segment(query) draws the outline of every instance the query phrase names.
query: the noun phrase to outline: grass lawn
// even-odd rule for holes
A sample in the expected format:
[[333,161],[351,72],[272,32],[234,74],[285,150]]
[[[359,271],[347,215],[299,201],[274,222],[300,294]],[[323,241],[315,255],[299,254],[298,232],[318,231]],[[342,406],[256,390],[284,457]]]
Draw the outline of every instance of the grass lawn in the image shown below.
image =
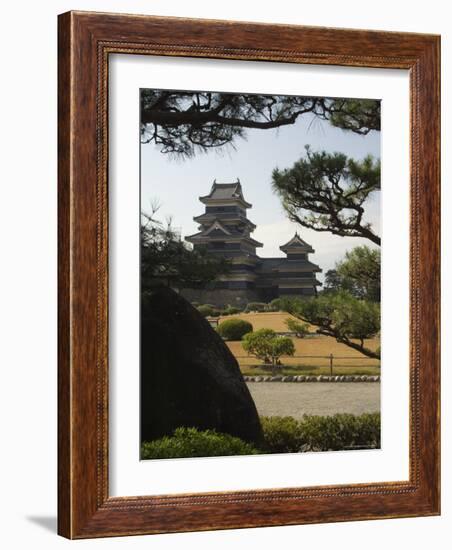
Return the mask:
[[[310,327],[312,335],[302,339],[298,338],[293,338],[296,352],[294,357],[284,357],[280,359],[284,366],[282,373],[287,374],[329,374],[329,368],[330,362],[329,355],[333,353],[333,374],[342,375],[379,374],[380,360],[366,357],[362,354],[338,342],[333,337],[316,335],[314,327]],[[244,313],[220,318],[220,323],[229,318],[240,318],[248,321],[253,325],[253,329],[269,328],[279,332],[284,332],[288,331],[284,321],[291,315],[283,312],[273,313]],[[243,373],[247,375],[255,375],[269,372],[259,367],[260,361],[245,352],[240,341],[226,343],[231,351],[237,359]],[[373,350],[377,349],[380,345],[380,338],[365,340],[365,346]]]
[[[254,330],[258,330],[262,328],[267,328],[275,330],[277,332],[284,332],[289,331],[284,321],[288,318],[297,319],[288,313],[280,312],[263,312],[261,313],[242,313],[234,315],[222,316],[219,320],[220,324],[225,320],[233,318],[246,320],[252,324]],[[311,327],[312,332],[315,332],[315,327]]]

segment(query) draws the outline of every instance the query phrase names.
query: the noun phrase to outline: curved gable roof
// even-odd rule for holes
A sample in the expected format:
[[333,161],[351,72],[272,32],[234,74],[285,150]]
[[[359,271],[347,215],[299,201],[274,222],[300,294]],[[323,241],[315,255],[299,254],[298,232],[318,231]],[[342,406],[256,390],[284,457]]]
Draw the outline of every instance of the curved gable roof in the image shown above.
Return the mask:
[[297,231],[292,238],[288,242],[278,248],[285,252],[289,250],[297,250],[302,249],[309,252],[314,252],[311,245],[307,243],[299,236]]
[[201,201],[206,200],[239,200],[249,207],[252,205],[246,202],[244,198],[240,180],[232,183],[217,183],[215,179],[209,194],[200,198]]

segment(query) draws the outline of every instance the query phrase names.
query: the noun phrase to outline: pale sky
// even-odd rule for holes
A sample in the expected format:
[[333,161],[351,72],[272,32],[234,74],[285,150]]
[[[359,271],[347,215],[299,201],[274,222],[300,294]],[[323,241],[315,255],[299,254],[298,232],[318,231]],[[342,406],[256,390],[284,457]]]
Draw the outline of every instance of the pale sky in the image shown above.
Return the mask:
[[[252,236],[265,245],[256,251],[260,257],[285,256],[278,247],[290,240],[296,230],[314,249],[315,253],[310,255],[310,260],[319,265],[324,272],[318,276],[322,283],[325,272],[344,256],[345,252],[361,244],[373,245],[368,240],[349,237],[341,237],[306,229],[288,221],[278,198],[271,189],[271,173],[274,168],[287,168],[305,154],[304,147],[308,143],[314,151],[340,152],[356,159],[361,159],[370,153],[376,158],[380,158],[380,133],[371,131],[366,137],[332,127],[329,123],[307,115],[302,115],[294,125],[268,130],[247,130],[247,140],[240,139],[235,142],[235,148],[212,149],[207,153],[198,153],[191,159],[178,159],[162,153],[153,143],[141,145],[141,188],[142,210],[149,211],[151,203],[156,200],[161,206],[157,217],[162,220],[171,217],[173,227],[181,232],[182,237],[196,233],[198,225],[191,218],[204,212],[204,206],[197,197],[208,194],[214,179],[219,183],[228,183],[240,178],[245,199],[253,205],[248,211],[248,218],[258,226]],[[367,220],[371,222],[375,232],[380,233],[380,198],[378,192],[365,204]]]

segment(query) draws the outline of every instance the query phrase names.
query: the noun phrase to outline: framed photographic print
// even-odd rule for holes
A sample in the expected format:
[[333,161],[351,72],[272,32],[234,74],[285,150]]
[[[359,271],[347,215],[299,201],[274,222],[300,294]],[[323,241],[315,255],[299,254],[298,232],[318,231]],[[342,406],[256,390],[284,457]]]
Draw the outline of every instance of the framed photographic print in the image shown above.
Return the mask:
[[68,12],[59,18],[59,534],[79,538],[432,515],[439,512],[439,36],[81,12]]

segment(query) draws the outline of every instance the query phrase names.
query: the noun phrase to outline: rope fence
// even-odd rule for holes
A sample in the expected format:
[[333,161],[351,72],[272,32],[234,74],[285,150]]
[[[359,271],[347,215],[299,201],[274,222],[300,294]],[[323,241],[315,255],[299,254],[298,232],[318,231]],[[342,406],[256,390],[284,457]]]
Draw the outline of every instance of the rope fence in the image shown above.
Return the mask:
[[[329,360],[329,367],[331,376],[333,375],[334,365],[334,360],[357,360],[361,361],[366,360],[370,360],[375,361],[375,358],[364,356],[353,356],[339,355],[329,354],[327,355],[301,355],[285,356],[281,356],[281,358],[286,357],[293,359],[325,359]],[[250,359],[251,355],[235,355],[236,360],[245,359]],[[355,365],[340,365],[340,368],[355,368]],[[380,369],[382,365],[378,364],[371,367]],[[264,363],[263,365],[269,366]]]

